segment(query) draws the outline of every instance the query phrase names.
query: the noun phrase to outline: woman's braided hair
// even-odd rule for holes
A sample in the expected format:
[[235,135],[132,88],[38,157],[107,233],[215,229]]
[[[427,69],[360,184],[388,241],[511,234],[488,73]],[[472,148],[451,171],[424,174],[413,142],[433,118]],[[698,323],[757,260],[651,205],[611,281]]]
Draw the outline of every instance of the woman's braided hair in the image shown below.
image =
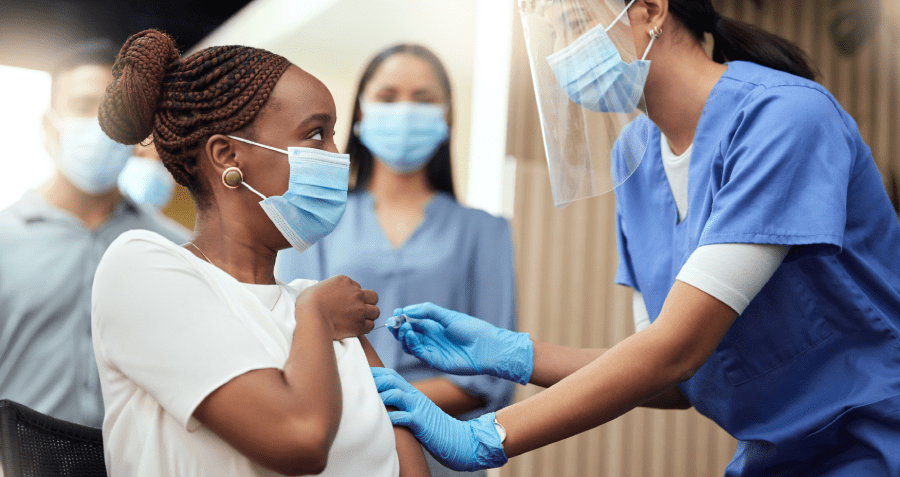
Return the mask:
[[208,138],[216,134],[227,134],[247,128],[268,100],[278,80],[291,64],[286,59],[265,50],[241,46],[221,46],[207,48],[180,61],[173,38],[157,30],[145,30],[130,37],[121,48],[112,71],[115,80],[108,85],[99,113],[99,122],[105,133],[115,141],[126,144],[137,144],[152,134],[154,144],[164,164],[178,183],[188,188],[199,202],[203,199],[202,185],[198,178],[191,174],[200,150]]

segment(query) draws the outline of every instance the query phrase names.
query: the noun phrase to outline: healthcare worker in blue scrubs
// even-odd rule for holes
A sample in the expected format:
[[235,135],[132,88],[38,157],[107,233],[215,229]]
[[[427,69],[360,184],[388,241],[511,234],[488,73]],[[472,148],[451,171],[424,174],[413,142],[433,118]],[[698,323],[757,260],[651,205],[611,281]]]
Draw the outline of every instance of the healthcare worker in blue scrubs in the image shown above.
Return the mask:
[[[709,0],[564,0],[560,1],[522,0],[520,5],[534,76],[556,202],[560,204],[616,188],[619,261],[616,282],[633,288],[638,332],[610,349],[576,349],[532,341],[527,334],[498,329],[472,316],[424,303],[395,310],[395,334],[407,351],[450,373],[492,375],[549,388],[529,399],[469,421],[451,419],[388,369],[372,368],[384,402],[400,408],[390,416],[395,424],[408,426],[433,455],[452,466],[467,469],[502,466],[509,458],[598,426],[636,407],[697,408],[740,442],[726,476],[900,476],[900,229],[869,149],[862,140],[854,121],[824,88],[812,81],[813,72],[798,47],[753,27],[718,15]],[[605,165],[599,144],[618,128]],[[713,34],[713,59],[701,48],[704,33]]]
[[[345,275],[378,293],[382,314],[375,327],[383,325],[397,306],[426,301],[487,319],[494,326],[515,330],[515,286],[512,243],[508,221],[479,210],[467,208],[456,201],[451,172],[451,90],[448,74],[436,54],[419,45],[399,44],[380,51],[367,64],[360,79],[347,149],[355,182],[348,195],[346,211],[334,231],[303,253],[288,249],[279,253],[277,273],[281,281],[302,278],[322,280],[335,275]],[[450,376],[407,354],[385,328],[373,330],[367,337],[386,367],[394,369],[445,412],[461,419],[470,419],[509,405],[515,384],[490,375]],[[432,459],[427,459],[433,477],[467,475],[448,469]]]

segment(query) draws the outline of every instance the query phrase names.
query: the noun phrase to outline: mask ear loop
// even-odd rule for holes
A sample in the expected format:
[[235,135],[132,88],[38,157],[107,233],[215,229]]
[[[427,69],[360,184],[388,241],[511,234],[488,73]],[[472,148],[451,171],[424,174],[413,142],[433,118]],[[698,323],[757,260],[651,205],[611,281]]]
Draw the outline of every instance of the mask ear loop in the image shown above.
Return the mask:
[[231,189],[236,189],[243,185],[259,196],[264,200],[266,200],[265,196],[250,186],[243,180],[242,171],[236,167],[229,167],[223,172],[222,179],[224,185]]
[[615,19],[609,26],[604,29],[607,33],[615,24],[619,22],[623,16],[627,13],[628,9],[634,4],[636,0],[631,0],[625,8]]
[[[243,181],[243,178],[240,169],[233,167],[229,167],[223,174],[223,181],[227,187],[234,189],[239,187],[241,183],[265,201],[268,198]],[[261,144],[256,142],[230,135],[227,136],[227,137],[256,146],[289,155],[288,151]],[[226,180],[226,175],[234,169],[239,174],[241,174],[239,179],[241,181],[231,186]]]
[[645,51],[641,60],[642,61],[646,60],[646,58],[655,40],[659,38],[662,32],[662,28],[655,26],[649,33],[651,39]]
[[227,137],[246,143],[267,149],[289,155],[288,151],[276,148],[245,139],[229,135]]
[[243,182],[244,187],[245,186],[264,200],[265,200],[268,198],[250,186],[245,182]]

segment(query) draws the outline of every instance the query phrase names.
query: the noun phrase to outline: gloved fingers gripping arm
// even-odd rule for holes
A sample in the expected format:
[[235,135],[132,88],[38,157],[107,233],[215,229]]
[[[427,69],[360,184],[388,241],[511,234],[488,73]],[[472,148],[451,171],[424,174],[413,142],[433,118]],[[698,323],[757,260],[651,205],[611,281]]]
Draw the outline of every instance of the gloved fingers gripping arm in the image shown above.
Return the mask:
[[[404,351],[421,359],[432,367],[451,374],[465,375],[486,374],[525,384],[530,380],[533,367],[533,346],[529,334],[515,332],[496,327],[482,320],[428,303],[423,303],[395,310],[394,315],[389,321],[391,332],[402,344]],[[404,316],[406,322],[395,328],[400,316]]]
[[442,464],[456,470],[471,471],[502,466],[507,460],[499,436],[493,423],[495,413],[490,413],[469,421],[460,421],[446,414],[394,371],[383,368],[372,368],[372,373],[379,393],[385,405],[395,407],[400,410],[387,413],[393,424],[407,427],[425,448]]

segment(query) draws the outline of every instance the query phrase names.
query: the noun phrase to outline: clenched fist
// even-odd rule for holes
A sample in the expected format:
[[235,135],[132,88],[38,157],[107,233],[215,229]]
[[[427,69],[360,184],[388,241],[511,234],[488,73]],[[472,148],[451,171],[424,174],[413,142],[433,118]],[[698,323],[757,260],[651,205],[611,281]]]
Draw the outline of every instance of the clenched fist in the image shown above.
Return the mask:
[[380,315],[380,310],[376,305],[378,301],[377,293],[371,290],[362,289],[354,280],[342,275],[337,275],[305,289],[297,298],[295,315],[298,319],[302,316],[312,313],[320,317],[330,324],[334,332],[333,340],[337,340],[366,334],[374,328],[374,322]]

